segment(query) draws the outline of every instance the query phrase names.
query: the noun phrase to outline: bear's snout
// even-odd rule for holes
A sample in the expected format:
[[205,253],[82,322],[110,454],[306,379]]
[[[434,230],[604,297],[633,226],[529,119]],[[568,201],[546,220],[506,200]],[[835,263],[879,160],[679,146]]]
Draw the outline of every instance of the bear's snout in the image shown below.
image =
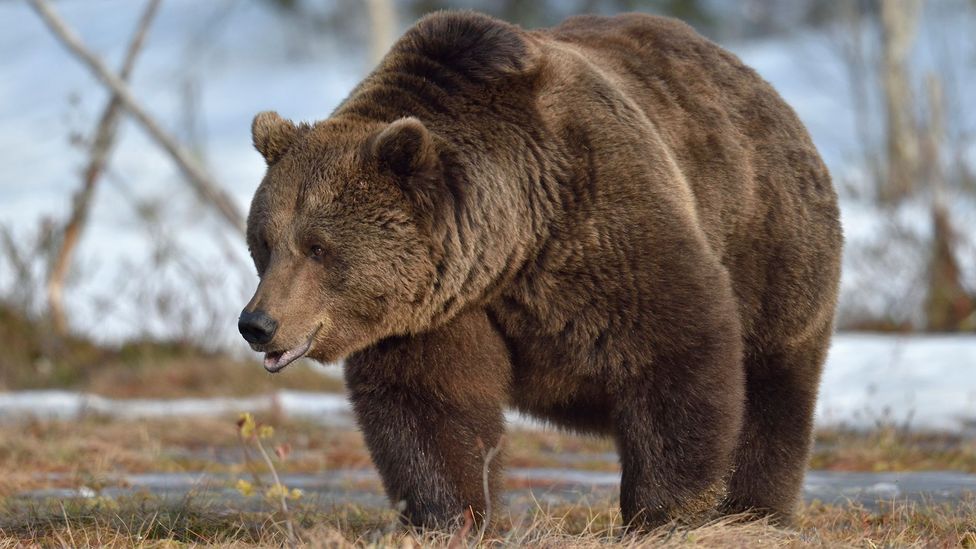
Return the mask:
[[245,309],[241,313],[238,324],[239,331],[246,341],[252,344],[261,345],[269,343],[272,339],[278,326],[277,321],[272,318],[262,310],[257,310],[250,312]]

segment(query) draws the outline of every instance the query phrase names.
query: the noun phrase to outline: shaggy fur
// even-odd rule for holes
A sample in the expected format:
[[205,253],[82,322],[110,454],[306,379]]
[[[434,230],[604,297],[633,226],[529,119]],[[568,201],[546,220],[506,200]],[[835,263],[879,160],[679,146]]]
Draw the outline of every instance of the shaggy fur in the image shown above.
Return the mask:
[[[440,12],[420,20],[326,121],[297,126],[269,112],[256,117],[254,143],[269,165],[248,219],[248,241],[262,282],[246,311],[260,311],[278,322],[273,341],[253,347],[273,355],[311,341],[309,356],[326,362],[346,357],[346,377],[357,418],[392,501],[404,501],[406,519],[420,525],[444,524],[470,506],[483,511],[481,449],[499,442],[506,404],[568,429],[614,437],[622,464],[621,505],[625,519],[639,528],[712,511],[758,510],[789,519],[801,488],[819,379],[832,328],[842,239],[836,199],[827,171],[800,120],[768,84],[733,56],[673,19],[639,15],[573,18],[552,29],[530,31],[475,13]],[[499,484],[499,467],[491,468],[492,487]]]

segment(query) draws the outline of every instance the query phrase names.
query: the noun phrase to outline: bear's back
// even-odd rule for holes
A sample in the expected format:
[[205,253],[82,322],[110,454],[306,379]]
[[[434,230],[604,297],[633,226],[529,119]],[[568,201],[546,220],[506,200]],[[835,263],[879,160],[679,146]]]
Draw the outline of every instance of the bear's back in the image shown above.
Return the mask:
[[768,83],[732,54],[698,34],[691,27],[675,19],[641,14],[624,14],[613,17],[578,16],[536,35],[573,48],[597,71],[611,77],[612,85],[627,101],[639,107],[672,156],[694,196],[702,226],[720,256],[737,255],[736,247],[752,248],[751,236],[764,231],[762,225],[771,217],[778,217],[786,225],[779,230],[783,240],[811,238],[807,232],[817,224],[793,222],[794,218],[820,218],[833,227],[837,212],[836,197],[827,171],[805,128],[795,113]]
[[[764,310],[764,297],[781,291],[780,302],[796,302],[801,288],[811,287],[806,274],[783,265],[806,265],[826,272],[835,270],[842,238],[836,196],[828,173],[808,133],[795,113],[769,84],[736,57],[676,19],[639,14],[626,14],[613,17],[583,16],[571,18],[555,28],[532,32],[560,61],[551,64],[551,71],[574,73],[559,83],[561,99],[549,99],[550,104],[578,103],[581,97],[600,95],[599,101],[589,101],[586,110],[570,108],[557,124],[589,125],[592,132],[600,132],[609,147],[620,151],[630,142],[649,137],[643,158],[632,156],[633,161],[676,165],[679,177],[652,178],[641,184],[666,188],[653,191],[691,194],[698,224],[716,255],[732,276],[747,334],[762,315],[779,316]],[[647,131],[627,133],[638,124],[618,124],[636,108],[641,114],[638,121]],[[766,286],[771,276],[782,281],[775,290]],[[784,324],[777,318],[769,318],[769,324]],[[634,185],[623,180],[615,185]]]

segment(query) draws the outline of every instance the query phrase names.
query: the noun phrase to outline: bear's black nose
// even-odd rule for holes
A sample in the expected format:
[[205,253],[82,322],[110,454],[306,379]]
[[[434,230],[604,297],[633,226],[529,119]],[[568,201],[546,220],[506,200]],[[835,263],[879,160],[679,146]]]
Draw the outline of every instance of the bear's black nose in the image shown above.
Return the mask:
[[240,332],[246,341],[253,344],[265,344],[271,341],[277,328],[277,322],[263,311],[257,310],[250,312],[243,310],[239,318],[238,327]]

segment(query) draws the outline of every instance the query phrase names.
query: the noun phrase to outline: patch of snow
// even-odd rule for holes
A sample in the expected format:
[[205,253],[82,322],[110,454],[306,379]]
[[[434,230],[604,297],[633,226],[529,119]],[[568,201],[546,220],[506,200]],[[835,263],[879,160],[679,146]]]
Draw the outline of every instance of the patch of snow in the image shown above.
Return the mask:
[[43,390],[39,391],[25,391],[0,394],[0,419],[14,419],[24,417],[34,417],[44,419],[74,419],[80,416],[86,400],[86,395],[69,391],[51,390]]
[[39,390],[5,393],[0,393],[0,420],[8,420],[26,417],[67,420],[80,418],[91,414],[127,420],[137,419],[225,415],[246,412],[262,412],[279,411],[290,417],[343,425],[351,424],[350,407],[344,395],[293,391],[280,391],[268,395],[238,398],[221,397],[165,399],[114,399],[91,394],[54,390]]
[[875,334],[842,334],[835,335],[824,372],[817,412],[817,423],[823,425],[843,423],[859,427],[869,427],[878,423],[899,424],[917,427],[955,429],[976,418],[976,336],[898,336]]

